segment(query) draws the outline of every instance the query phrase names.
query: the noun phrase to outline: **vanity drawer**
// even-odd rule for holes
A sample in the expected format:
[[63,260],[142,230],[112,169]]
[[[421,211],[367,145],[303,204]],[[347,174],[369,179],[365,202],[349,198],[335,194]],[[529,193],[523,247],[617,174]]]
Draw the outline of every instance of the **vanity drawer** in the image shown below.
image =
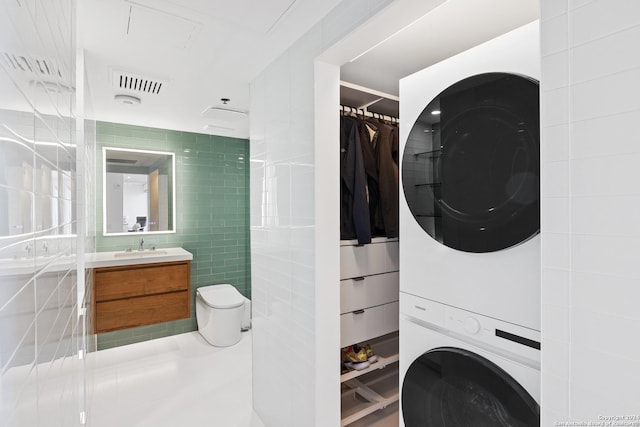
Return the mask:
[[95,298],[97,302],[178,291],[189,289],[190,271],[190,265],[188,261],[171,263],[147,264],[99,268],[95,270]]
[[94,295],[93,306],[95,332],[100,333],[139,326],[188,318],[190,317],[190,261],[178,261],[174,262],[155,263],[96,268],[93,272]]
[[399,269],[399,256],[398,252],[399,244],[397,240],[396,241],[373,243],[360,246],[354,245],[346,245],[340,247],[340,263],[341,267],[340,278],[344,279],[396,271]]
[[342,314],[340,317],[341,330],[340,347],[345,347],[352,344],[363,342],[382,335],[398,330],[399,320],[399,303],[397,301],[390,303],[365,309],[350,313]]
[[190,316],[189,307],[189,290],[167,293],[155,295],[101,302],[97,302],[95,306],[96,314],[96,332],[101,333],[116,330],[187,318]]
[[397,301],[399,296],[399,272],[392,272],[375,275],[365,276],[356,278],[341,280],[340,285],[340,299],[341,305],[340,310],[341,314],[351,312],[363,308],[367,308],[395,301]]

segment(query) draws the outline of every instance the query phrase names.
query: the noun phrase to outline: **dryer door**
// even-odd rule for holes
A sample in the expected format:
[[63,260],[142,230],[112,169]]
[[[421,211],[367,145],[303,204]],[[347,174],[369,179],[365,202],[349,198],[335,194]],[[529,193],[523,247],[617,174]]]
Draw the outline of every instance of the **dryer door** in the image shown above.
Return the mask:
[[446,246],[463,251],[477,253],[498,251],[518,244],[537,234],[540,226],[539,199],[540,158],[539,137],[539,91],[537,81],[519,75],[503,73],[487,73],[473,76],[458,82],[443,91],[428,104],[417,120],[408,136],[402,159],[402,183],[408,207],[418,224],[433,238]]
[[469,427],[490,427],[505,426],[538,427],[540,423],[540,411],[539,406],[531,395],[505,371],[490,361],[472,352],[458,348],[444,347],[426,352],[412,363],[406,373],[402,387],[402,408],[405,427]]

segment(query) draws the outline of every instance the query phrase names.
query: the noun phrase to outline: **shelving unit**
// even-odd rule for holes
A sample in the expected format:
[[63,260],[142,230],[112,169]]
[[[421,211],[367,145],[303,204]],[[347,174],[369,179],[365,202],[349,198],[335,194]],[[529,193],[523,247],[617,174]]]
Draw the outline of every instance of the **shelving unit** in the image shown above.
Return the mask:
[[399,397],[398,378],[398,363],[399,359],[398,348],[398,334],[395,332],[376,339],[369,343],[379,359],[369,367],[361,370],[345,370],[341,375],[341,393],[342,415],[341,426],[353,425],[356,421],[368,418],[380,418],[380,414],[373,416],[375,412],[386,408],[398,401]]
[[[397,411],[381,411],[397,402],[399,398],[398,309],[398,239],[376,238],[371,243],[363,246],[354,241],[341,241],[341,337],[340,341],[343,348],[355,344],[369,344],[378,359],[367,368],[360,370],[345,369],[341,374],[341,426],[367,425],[384,422],[380,426],[397,426]],[[366,419],[368,424],[358,424]]]
[[[340,385],[341,399],[341,426],[358,427],[397,427],[399,408],[399,341],[398,337],[399,305],[399,267],[398,238],[374,237],[370,244],[361,245],[355,240],[344,240],[340,242],[340,348],[356,344],[369,344],[379,359],[364,370],[344,369],[341,373]],[[360,115],[398,122],[399,110],[399,97],[342,81],[340,85],[340,106],[353,108]]]

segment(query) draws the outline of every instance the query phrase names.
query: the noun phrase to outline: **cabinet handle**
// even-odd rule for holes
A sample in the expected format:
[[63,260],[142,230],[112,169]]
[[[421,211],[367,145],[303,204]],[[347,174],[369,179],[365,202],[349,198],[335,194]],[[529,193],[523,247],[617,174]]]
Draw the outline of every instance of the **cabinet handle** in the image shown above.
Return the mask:
[[363,277],[356,277],[351,280],[355,281],[363,281],[366,279]]
[[364,309],[361,309],[357,310],[352,312],[352,313],[357,315],[358,314],[362,314],[366,311]]

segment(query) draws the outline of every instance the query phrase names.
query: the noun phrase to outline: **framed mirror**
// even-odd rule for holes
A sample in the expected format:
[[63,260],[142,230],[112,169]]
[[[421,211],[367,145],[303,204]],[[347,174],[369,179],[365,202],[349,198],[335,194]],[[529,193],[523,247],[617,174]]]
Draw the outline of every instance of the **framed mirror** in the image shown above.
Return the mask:
[[176,204],[175,197],[175,153],[143,150],[103,147],[103,236],[138,234],[171,233],[176,232],[175,223]]

